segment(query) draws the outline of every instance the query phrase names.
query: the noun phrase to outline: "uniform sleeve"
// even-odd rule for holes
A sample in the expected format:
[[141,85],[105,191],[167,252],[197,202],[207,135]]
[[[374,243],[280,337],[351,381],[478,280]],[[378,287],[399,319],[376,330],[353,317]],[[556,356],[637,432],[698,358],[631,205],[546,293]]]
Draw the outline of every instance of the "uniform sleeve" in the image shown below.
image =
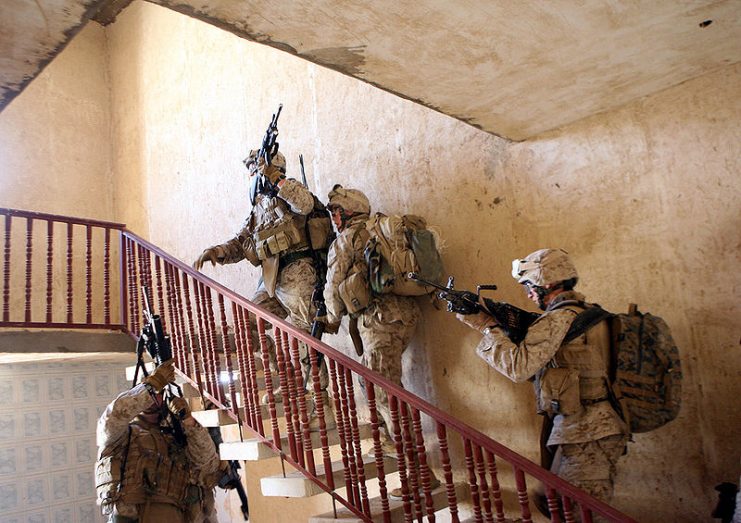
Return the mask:
[[218,263],[222,265],[227,264],[236,263],[246,258],[243,245],[252,234],[252,215],[244,223],[241,229],[233,238],[222,244],[211,247],[212,249],[216,250]]
[[519,344],[513,343],[507,336],[501,328],[497,327],[490,330],[477,346],[476,352],[486,363],[515,382],[525,381],[532,377],[552,359],[560,347],[576,313],[568,309],[561,309],[544,314],[536,320],[530,327],[523,341]]
[[353,252],[352,237],[354,233],[354,229],[348,229],[342,232],[331,245],[328,253],[326,282],[324,292],[325,303],[327,308],[328,321],[332,324],[337,324],[346,313],[346,308],[339,294],[339,285],[346,279],[353,264]]
[[152,398],[145,384],[141,383],[131,389],[122,393],[107,406],[98,421],[96,434],[97,444],[100,449],[113,444],[128,433],[128,425],[138,414],[148,408],[152,403]]
[[213,478],[220,465],[220,460],[214,443],[209,434],[207,429],[202,426],[197,421],[192,425],[184,425],[187,442],[186,454],[192,465],[193,480],[200,484],[208,482],[207,478]]
[[292,212],[302,215],[307,215],[313,210],[314,204],[314,199],[312,194],[303,184],[293,179],[287,178],[278,191],[277,196],[285,201],[289,205]]

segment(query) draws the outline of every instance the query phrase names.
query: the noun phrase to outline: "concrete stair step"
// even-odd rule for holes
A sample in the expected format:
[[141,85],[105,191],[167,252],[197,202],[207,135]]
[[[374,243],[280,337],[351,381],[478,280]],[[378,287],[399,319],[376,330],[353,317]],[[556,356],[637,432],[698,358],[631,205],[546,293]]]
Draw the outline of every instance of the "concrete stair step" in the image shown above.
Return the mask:
[[[326,492],[299,471],[294,471],[285,476],[279,475],[261,478],[261,491],[264,496],[293,497],[309,497]],[[377,472],[375,458],[363,454],[363,466],[366,482],[377,478]],[[345,484],[344,473],[345,467],[341,461],[332,462],[334,483],[337,488],[343,488]],[[384,458],[384,471],[386,475],[397,471],[397,459]],[[325,481],[327,477],[323,464],[317,464],[316,476]]]
[[[219,451],[222,460],[258,461],[264,459],[277,457],[278,455],[267,445],[257,439],[249,439],[249,440],[233,442],[225,442],[221,444]],[[372,429],[370,424],[361,424],[359,427],[359,436],[361,440],[372,438]],[[327,431],[328,443],[329,446],[339,445],[340,441],[339,436],[336,429]],[[313,449],[317,449],[321,448],[321,436],[319,432],[310,432],[311,444]],[[281,439],[281,448],[285,449],[289,449],[288,437],[284,435]],[[267,431],[265,435],[270,435]]]
[[[344,507],[338,506],[336,517],[334,512],[330,512],[309,517],[309,523],[327,523],[331,522],[352,523],[362,523],[364,521]],[[389,498],[390,520],[393,523],[400,523],[405,521],[405,514],[402,500],[396,500]],[[447,495],[443,484],[432,492],[433,506],[436,512],[444,510],[447,514]],[[369,498],[372,517],[372,521],[380,523],[384,521],[381,499],[379,495],[378,497]],[[456,485],[456,494],[458,499],[463,499],[462,495],[467,491],[467,484]],[[425,502],[423,498],[422,503],[422,510],[424,516],[425,514]],[[436,521],[445,521],[444,517],[438,520],[436,516]],[[414,515],[414,508],[412,504],[412,512]]]

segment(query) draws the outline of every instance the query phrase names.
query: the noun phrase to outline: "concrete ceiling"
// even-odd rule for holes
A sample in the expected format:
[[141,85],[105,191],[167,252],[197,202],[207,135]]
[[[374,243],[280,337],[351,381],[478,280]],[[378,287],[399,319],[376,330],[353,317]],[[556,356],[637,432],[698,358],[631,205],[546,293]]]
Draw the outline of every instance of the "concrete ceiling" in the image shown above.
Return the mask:
[[[741,0],[594,0],[586,1],[560,0],[418,0],[412,3],[395,0],[353,1],[329,0],[208,0],[158,0],[154,2],[218,26],[250,40],[261,42],[349,75],[500,136],[522,140],[675,85],[721,67],[741,61]],[[0,111],[51,60],[90,18],[106,24],[132,0],[2,0],[0,15]]]

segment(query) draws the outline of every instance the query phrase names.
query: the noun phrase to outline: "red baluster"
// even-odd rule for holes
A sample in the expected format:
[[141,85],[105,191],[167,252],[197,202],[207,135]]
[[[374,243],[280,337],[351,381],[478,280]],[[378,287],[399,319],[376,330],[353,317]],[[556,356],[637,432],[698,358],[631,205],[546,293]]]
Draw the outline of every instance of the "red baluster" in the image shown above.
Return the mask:
[[86,228],[86,320],[88,324],[92,323],[92,229],[91,225],[87,225]]
[[357,464],[357,472],[359,485],[360,501],[362,505],[364,513],[370,515],[370,507],[368,498],[360,438],[358,418],[356,410],[355,397],[352,373],[350,369],[346,369],[346,375],[350,415],[349,419],[352,427],[352,440],[355,451],[355,460]]
[[531,514],[529,508],[529,504],[526,483],[524,473],[520,468],[513,466],[515,476],[518,499],[521,507],[522,523],[532,523]]
[[129,287],[127,273],[129,265],[129,257],[127,254],[127,249],[128,241],[126,237],[123,233],[119,233],[119,249],[120,291],[119,302],[120,312],[119,317],[121,325],[126,329],[130,331],[128,309],[127,296],[129,299]]
[[231,356],[231,345],[229,338],[228,328],[223,296],[220,292],[218,295],[218,303],[220,314],[222,337],[223,335],[223,345],[225,361],[225,365],[227,374],[227,382],[232,412],[237,415],[238,428],[241,432],[241,415],[238,406],[236,396],[236,388],[234,382],[234,377],[232,369]]
[[418,409],[410,407],[412,414],[412,421],[416,444],[416,453],[423,490],[425,498],[425,504],[428,521],[435,521],[435,516],[434,501],[431,494],[431,472],[427,462],[427,457],[422,428],[420,413]]
[[188,375],[195,379],[200,394],[203,395],[203,390],[202,373],[200,365],[199,354],[200,349],[197,346],[198,340],[196,334],[193,316],[193,312],[191,296],[189,286],[189,275],[184,275],[183,281],[184,295],[188,325],[190,348],[189,352],[190,357],[186,366]]
[[340,444],[344,475],[347,499],[351,504],[353,501],[353,478],[351,472],[351,466],[348,449],[348,446],[351,439],[348,435],[350,430],[346,396],[346,390],[344,386],[344,368],[330,359],[330,373],[333,386],[335,402],[335,411],[337,424],[337,428]]
[[[282,446],[278,424],[274,393],[273,383],[271,373],[264,371],[266,387],[268,398],[268,407],[271,423],[274,444],[278,450],[282,450]],[[263,317],[257,317],[257,327],[263,362],[263,369],[269,369],[269,359],[267,337],[265,333],[265,323]],[[274,328],[274,335],[277,339],[279,337]]]
[[407,406],[405,402],[400,401],[400,418],[406,456],[408,479],[411,492],[410,499],[413,503],[414,517],[420,521],[422,517],[421,506],[421,501],[419,493],[419,477],[416,462],[415,448],[412,439],[410,427],[410,420]]
[[167,322],[165,318],[165,303],[163,295],[163,282],[162,271],[160,263],[160,257],[156,255],[154,265],[155,270],[154,279],[154,285],[156,289],[149,288],[152,300],[154,300],[155,295],[153,294],[156,292],[157,301],[156,305],[153,301],[152,305],[155,306],[157,311],[161,314],[162,318],[163,329],[166,328]]
[[47,269],[46,273],[47,277],[46,308],[46,323],[52,323],[53,319],[53,314],[52,310],[53,304],[53,234],[54,222],[51,220],[47,220]]
[[473,455],[475,464],[476,472],[478,476],[480,488],[480,492],[485,521],[488,523],[493,523],[493,515],[489,489],[486,477],[486,469],[481,447],[477,444],[473,444]]
[[11,225],[12,215],[5,215],[5,236],[4,259],[4,279],[3,302],[3,322],[10,322],[9,308],[10,298],[10,266],[11,244]]
[[457,500],[454,483],[453,482],[452,469],[450,460],[446,426],[441,422],[437,422],[437,433],[441,457],[441,461],[443,468],[443,473],[446,489],[448,504],[452,522],[459,523]]
[[111,299],[110,292],[110,228],[104,228],[104,264],[103,268],[104,290],[104,322],[107,326],[111,324],[111,314],[110,303]]
[[141,332],[140,325],[141,318],[139,314],[139,287],[137,270],[136,249],[135,244],[131,238],[129,238],[127,247],[128,253],[128,259],[130,268],[129,273],[130,302],[131,322],[133,326],[133,332],[138,335]]
[[73,274],[72,270],[73,256],[73,227],[72,223],[67,223],[67,265],[66,269],[67,281],[67,323],[72,324],[73,322]]
[[548,508],[551,515],[551,523],[560,523],[561,519],[559,513],[559,505],[558,496],[554,489],[550,486],[546,486],[546,495]]
[[389,401],[389,408],[392,420],[394,439],[396,447],[397,453],[399,476],[401,486],[403,505],[405,516],[405,521],[411,521],[412,515],[412,509],[410,499],[408,471],[403,445],[402,432],[399,401],[397,397],[386,391]]
[[27,238],[26,253],[26,269],[25,302],[25,321],[29,324],[31,321],[31,307],[32,285],[32,263],[33,245],[32,241],[33,229],[33,218],[27,218],[27,227],[26,234]]
[[562,496],[562,500],[564,512],[564,518],[566,523],[575,523],[576,521],[573,511],[573,507],[571,498],[566,496]]
[[487,451],[488,470],[491,481],[494,500],[494,505],[496,509],[497,519],[497,523],[504,523],[505,519],[500,484],[499,484],[497,467],[495,457],[491,451]]
[[285,354],[288,393],[289,401],[287,408],[290,408],[292,428],[296,439],[296,448],[301,466],[307,467],[310,472],[315,475],[316,471],[311,446],[310,436],[307,431],[307,438],[304,438],[301,425],[301,412],[299,403],[303,400],[305,406],[305,398],[300,362],[298,368],[295,361],[291,362],[295,354],[294,347],[297,352],[297,339],[290,337],[284,330],[283,335],[283,347]]
[[189,365],[190,361],[187,355],[186,349],[187,345],[186,341],[187,337],[182,301],[181,288],[180,270],[174,266],[170,266],[173,275],[174,309],[174,315],[175,331],[177,334],[177,353],[180,359],[180,368],[184,370],[187,376],[191,377]]
[[368,401],[374,446],[375,461],[379,483],[379,491],[381,498],[382,511],[384,519],[384,523],[391,523],[391,518],[388,496],[387,486],[385,478],[384,462],[384,458],[381,441],[380,426],[376,403],[374,384],[365,378],[365,385]]
[[208,355],[208,349],[209,337],[206,331],[206,327],[204,319],[205,314],[204,310],[203,301],[201,294],[201,283],[194,279],[193,284],[194,295],[196,306],[196,315],[198,323],[198,344],[202,365],[199,369],[202,373],[203,377],[201,381],[202,385],[209,394],[212,394],[210,372],[210,359]]
[[298,460],[298,453],[296,445],[296,437],[292,417],[291,401],[295,401],[295,397],[291,399],[288,387],[285,352],[284,348],[285,342],[282,330],[273,325],[273,331],[276,348],[276,354],[281,396],[284,409],[284,416],[286,420],[287,437],[289,446],[289,451],[292,459],[299,462],[303,466],[302,459]]
[[[235,348],[237,361],[241,396],[243,408],[242,418],[247,425],[255,431],[256,425],[252,403],[251,388],[255,386],[249,373],[246,354],[246,345],[244,337],[245,333],[241,307],[238,307],[236,303],[231,301],[234,326]],[[239,408],[238,401],[234,408]]]
[[204,367],[206,375],[206,386],[209,393],[218,400],[217,383],[215,383],[215,370],[213,365],[214,359],[213,353],[215,352],[215,335],[212,336],[211,329],[211,323],[209,319],[208,304],[205,296],[208,289],[203,283],[198,282],[200,298],[200,306],[199,323],[202,327],[201,333],[203,334],[202,344],[206,349],[203,355]]
[[[252,334],[250,314],[247,310],[242,310],[242,323],[246,340],[247,352],[246,356],[251,385],[249,391],[252,398],[251,404],[253,409],[253,417],[255,421],[255,428],[261,436],[265,436],[264,431],[260,402],[255,357],[256,351]],[[263,377],[270,375],[269,371],[263,370]],[[267,388],[271,391],[272,382]],[[267,383],[266,378],[263,379],[264,383]]]
[[483,521],[480,503],[479,490],[474,467],[472,445],[470,440],[464,437],[465,461],[468,472],[468,477],[474,513],[474,518],[477,523]]
[[[325,408],[330,409],[330,405],[323,404],[325,396],[329,402],[328,394],[324,394],[321,388],[321,382],[317,351],[313,346],[307,345],[307,349],[310,363],[311,384],[314,398],[314,409],[319,421],[322,461],[328,485],[334,491],[335,485],[330,456],[325,415]],[[311,446],[308,415],[306,401],[300,398],[300,408],[304,430],[305,439],[308,443],[308,452],[313,463],[313,453]],[[293,352],[294,367],[301,369],[298,343],[294,339]],[[304,392],[303,380],[298,372],[297,386]]]
[[224,392],[220,382],[221,372],[221,365],[218,347],[218,341],[216,331],[216,325],[213,305],[211,288],[204,286],[204,292],[206,300],[206,311],[209,328],[209,332],[211,336],[211,346],[213,350],[209,353],[212,359],[212,368],[214,373],[215,391],[215,396],[221,404],[226,404]]

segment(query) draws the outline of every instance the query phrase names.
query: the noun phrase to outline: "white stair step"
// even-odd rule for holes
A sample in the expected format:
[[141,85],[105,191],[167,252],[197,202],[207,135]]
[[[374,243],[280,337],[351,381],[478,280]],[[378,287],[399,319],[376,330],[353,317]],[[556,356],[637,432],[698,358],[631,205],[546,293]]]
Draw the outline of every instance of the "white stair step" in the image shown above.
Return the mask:
[[[315,483],[298,471],[294,471],[284,477],[280,475],[261,478],[261,491],[264,496],[295,497],[309,497],[326,492]],[[342,461],[332,462],[332,467],[335,487],[339,489],[345,487],[344,468]],[[367,481],[377,478],[377,471],[375,458],[363,454],[364,473]],[[397,459],[384,458],[384,471],[386,475],[397,471]],[[317,467],[316,476],[326,481],[326,476],[322,462]]]
[[[338,505],[337,516],[332,512],[311,516],[309,518],[309,523],[327,523],[331,522],[352,523],[362,523],[364,521],[344,507]],[[405,515],[402,500],[396,500],[388,498],[391,520],[394,523],[400,523],[404,521]],[[432,491],[434,511],[437,511],[447,507],[447,496],[444,484]],[[381,497],[374,497],[369,499],[372,517],[372,521],[377,522],[383,522],[384,518],[382,509]],[[425,514],[425,503],[424,496],[422,496],[422,513]],[[460,487],[456,486],[456,490],[458,499],[462,499],[459,494]],[[414,514],[414,508],[412,503],[412,510]]]
[[[239,442],[226,442],[221,444],[220,449],[220,455],[222,460],[232,460],[255,461],[270,458],[277,457],[270,447],[256,439],[252,439]],[[372,438],[372,430],[370,424],[361,424],[359,427],[359,436],[361,440]],[[312,448],[316,450],[321,448],[321,437],[320,432],[311,432],[311,442]],[[333,446],[339,444],[339,437],[336,430],[327,431],[328,445]],[[289,448],[288,438],[283,430],[284,435],[281,439],[281,448],[287,452]],[[266,436],[270,437],[270,431],[266,431]]]
[[214,427],[219,427],[228,425],[232,425],[237,423],[233,418],[229,416],[227,410],[223,409],[212,409],[208,410],[192,411],[192,415],[198,423],[207,428]]
[[[126,378],[130,383],[133,379],[137,367],[138,366],[134,365],[126,367]],[[147,371],[150,375],[154,370],[155,366],[154,362],[150,361],[145,363],[144,365]],[[144,376],[141,370],[139,372],[139,380]]]

